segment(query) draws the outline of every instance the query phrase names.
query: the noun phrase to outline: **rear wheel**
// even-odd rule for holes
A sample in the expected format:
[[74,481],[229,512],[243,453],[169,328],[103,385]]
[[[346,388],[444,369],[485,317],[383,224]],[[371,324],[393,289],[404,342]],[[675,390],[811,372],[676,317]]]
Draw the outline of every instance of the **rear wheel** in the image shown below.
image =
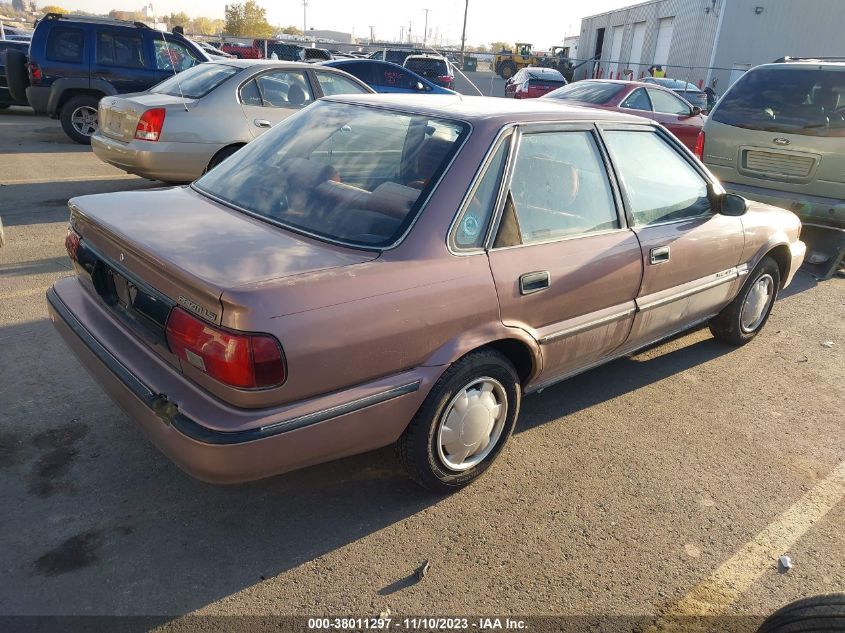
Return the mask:
[[61,109],[60,116],[61,125],[66,134],[74,141],[81,144],[90,144],[91,137],[98,130],[98,109],[99,97],[87,95],[81,95],[70,99]]
[[451,492],[461,489],[479,477],[497,457],[513,430],[520,406],[521,390],[517,374],[512,364],[500,353],[490,350],[482,350],[468,355],[449,368],[434,386],[418,412],[398,442],[399,456],[408,474],[421,485],[435,492]]
[[789,633],[840,632],[845,630],[845,594],[831,594],[802,599],[784,606],[766,619],[760,627],[757,633]]
[[737,297],[709,322],[709,328],[716,339],[737,346],[743,345],[751,340],[763,327],[768,319],[780,285],[780,269],[772,257],[766,255],[752,272]]
[[226,147],[218,151],[212,158],[205,171],[206,173],[210,171],[226,159],[243,147],[241,144],[236,146],[232,146]]

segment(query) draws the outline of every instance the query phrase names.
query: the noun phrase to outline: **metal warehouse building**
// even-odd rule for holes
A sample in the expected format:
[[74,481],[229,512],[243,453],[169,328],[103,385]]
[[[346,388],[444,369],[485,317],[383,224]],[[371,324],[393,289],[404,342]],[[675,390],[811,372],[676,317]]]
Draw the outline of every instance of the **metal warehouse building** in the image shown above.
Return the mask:
[[748,68],[786,56],[845,56],[843,29],[845,25],[845,0],[654,0],[582,19],[578,56],[583,60],[596,57],[598,61],[586,63],[575,70],[575,78],[582,79],[589,76],[623,78],[645,76],[652,65],[662,65],[667,76],[686,80],[699,85],[713,85],[720,94]]

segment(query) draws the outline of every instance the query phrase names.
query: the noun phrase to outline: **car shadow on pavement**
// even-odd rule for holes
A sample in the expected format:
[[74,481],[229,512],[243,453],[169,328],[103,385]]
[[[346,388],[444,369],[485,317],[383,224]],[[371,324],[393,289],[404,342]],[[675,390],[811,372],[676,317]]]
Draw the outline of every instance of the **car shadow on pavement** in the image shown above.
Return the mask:
[[[31,182],[8,184],[4,184],[0,180],[0,198],[2,202],[0,213],[4,226],[8,227],[64,221],[68,218],[67,202],[71,198],[84,195],[144,189],[145,190],[164,187],[164,183],[143,179],[139,177],[128,177],[120,175],[116,177],[93,178],[70,181]],[[55,196],[60,189],[62,193],[60,197]]]

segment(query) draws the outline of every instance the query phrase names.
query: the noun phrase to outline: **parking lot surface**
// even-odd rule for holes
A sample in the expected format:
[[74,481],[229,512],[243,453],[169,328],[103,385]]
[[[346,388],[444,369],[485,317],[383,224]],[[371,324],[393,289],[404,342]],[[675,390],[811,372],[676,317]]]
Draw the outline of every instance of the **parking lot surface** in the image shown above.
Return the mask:
[[[407,480],[389,449],[246,485],[217,487],[192,480],[160,454],[83,371],[49,324],[43,293],[53,281],[70,273],[63,245],[69,196],[159,186],[101,164],[87,148],[69,142],[55,122],[16,108],[0,113],[0,210],[8,242],[0,251],[0,499],[0,615],[163,615],[174,630],[189,626],[184,614],[375,616],[389,608],[393,615],[498,614],[635,615],[660,624],[662,615],[763,615],[799,597],[845,590],[845,279],[817,283],[802,272],[780,299],[763,334],[739,350],[716,343],[705,328],[602,367],[526,398],[516,433],[495,466],[473,486],[448,498],[430,496]],[[776,560],[783,553],[792,557],[794,569],[780,574]],[[413,571],[429,560],[429,572],[419,581]]]

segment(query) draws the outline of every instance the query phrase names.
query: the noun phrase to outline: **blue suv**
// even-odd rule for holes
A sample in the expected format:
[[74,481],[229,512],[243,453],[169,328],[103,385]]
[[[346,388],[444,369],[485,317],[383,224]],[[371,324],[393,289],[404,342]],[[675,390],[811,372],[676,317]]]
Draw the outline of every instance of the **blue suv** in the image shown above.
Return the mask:
[[153,29],[143,23],[85,16],[75,16],[49,13],[36,25],[30,46],[28,68],[29,86],[25,88],[26,99],[36,111],[59,119],[66,134],[77,143],[88,144],[97,127],[97,109],[100,98],[104,96],[143,91],[178,72],[210,59],[201,49],[182,36]]

